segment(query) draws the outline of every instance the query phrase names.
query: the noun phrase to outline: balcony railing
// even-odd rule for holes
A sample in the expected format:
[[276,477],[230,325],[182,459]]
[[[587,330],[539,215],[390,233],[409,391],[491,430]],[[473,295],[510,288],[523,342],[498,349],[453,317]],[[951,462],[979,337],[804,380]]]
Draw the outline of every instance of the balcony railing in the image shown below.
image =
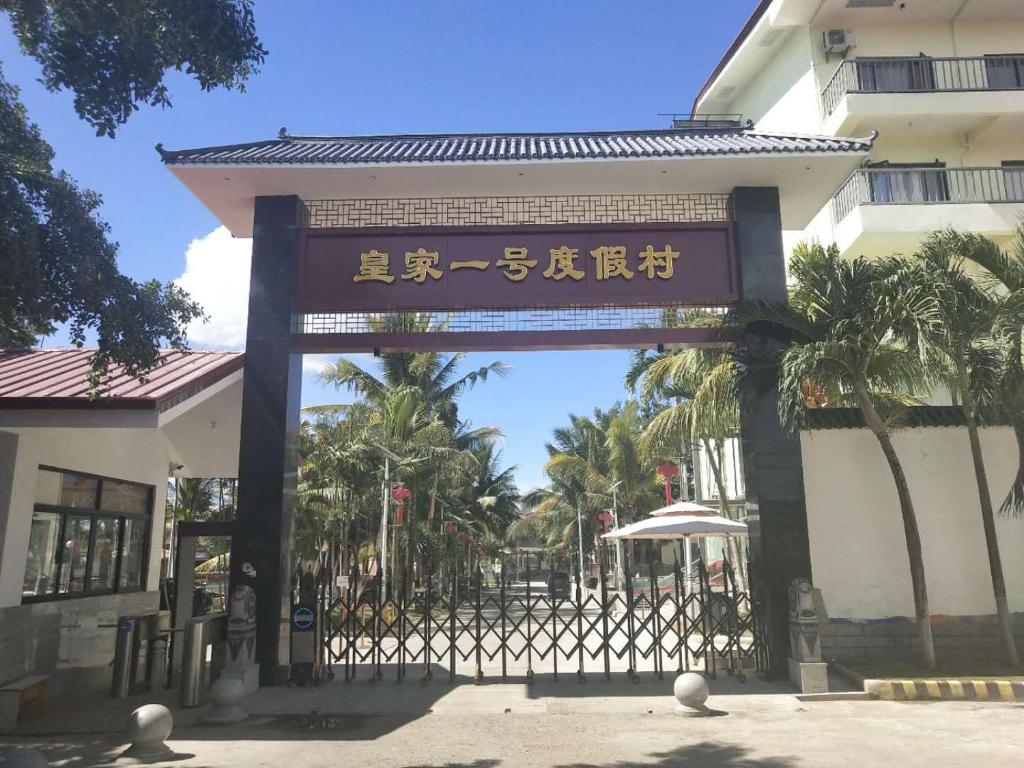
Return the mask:
[[846,61],[841,64],[823,91],[822,97],[826,117],[832,114],[842,99],[849,93],[895,93],[1016,90],[1024,89],[1024,55],[992,55],[966,58],[940,58],[922,57],[862,58]]
[[874,205],[966,204],[973,203],[1024,203],[1024,166],[984,168],[866,168],[855,171],[840,189],[833,199],[833,215],[836,223],[840,222],[856,207],[867,204]]

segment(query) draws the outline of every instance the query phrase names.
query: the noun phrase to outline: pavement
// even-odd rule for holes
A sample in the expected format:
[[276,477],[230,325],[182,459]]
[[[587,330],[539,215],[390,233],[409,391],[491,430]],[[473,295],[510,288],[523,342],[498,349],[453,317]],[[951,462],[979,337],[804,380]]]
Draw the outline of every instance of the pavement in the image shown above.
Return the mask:
[[[845,766],[1007,767],[1024,765],[1024,705],[992,702],[798,701],[788,687],[751,678],[745,683],[723,676],[711,683],[713,717],[681,717],[671,696],[672,677],[644,676],[636,683],[620,674],[607,681],[598,676],[580,684],[572,676],[556,682],[549,677],[474,685],[468,679],[421,681],[337,682],[311,689],[262,689],[249,698],[250,720],[234,726],[203,725],[204,709],[176,710],[176,727],[168,742],[175,756],[154,765],[227,768],[347,766],[362,765],[378,768],[628,768],[635,766],[685,766],[689,768],[826,768]],[[151,698],[134,697],[126,702],[65,703],[64,715],[36,726],[34,733],[0,738],[2,745],[41,749],[53,767],[119,766],[132,764],[120,755],[126,747],[120,728],[128,711]]]

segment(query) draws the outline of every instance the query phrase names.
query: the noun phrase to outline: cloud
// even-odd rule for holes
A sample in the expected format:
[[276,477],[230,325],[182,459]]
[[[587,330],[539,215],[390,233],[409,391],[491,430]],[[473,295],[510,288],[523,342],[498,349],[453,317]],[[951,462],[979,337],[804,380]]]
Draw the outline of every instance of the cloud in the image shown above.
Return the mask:
[[336,362],[340,355],[327,353],[329,354],[307,354],[303,356],[303,372],[307,374],[319,374],[327,364]]
[[192,240],[187,248],[185,271],[175,282],[201,304],[208,317],[208,321],[193,321],[188,328],[189,339],[193,346],[234,349],[243,349],[245,344],[252,240],[233,238],[225,227],[219,227],[205,236]]

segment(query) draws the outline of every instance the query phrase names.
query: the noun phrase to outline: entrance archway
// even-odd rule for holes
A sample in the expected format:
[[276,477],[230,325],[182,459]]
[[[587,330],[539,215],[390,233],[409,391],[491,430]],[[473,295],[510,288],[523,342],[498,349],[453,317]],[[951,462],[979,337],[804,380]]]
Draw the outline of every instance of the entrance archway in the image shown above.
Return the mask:
[[[232,553],[232,581],[253,585],[257,598],[256,656],[264,685],[287,680],[290,554],[296,491],[301,353],[389,350],[538,349],[593,347],[653,347],[719,343],[710,330],[686,326],[684,308],[720,309],[740,299],[786,299],[782,229],[803,226],[870,148],[870,142],[757,134],[738,125],[613,134],[309,139],[284,135],[274,142],[162,153],[165,162],[236,234],[253,236],[239,471],[238,511]],[[773,666],[784,661],[786,589],[792,579],[810,572],[799,443],[780,426],[775,397],[770,395],[742,417],[742,442],[748,509],[760,517],[759,536],[751,543],[761,565]],[[444,333],[423,333],[409,327],[381,330],[366,323],[367,313],[440,312],[452,318]]]

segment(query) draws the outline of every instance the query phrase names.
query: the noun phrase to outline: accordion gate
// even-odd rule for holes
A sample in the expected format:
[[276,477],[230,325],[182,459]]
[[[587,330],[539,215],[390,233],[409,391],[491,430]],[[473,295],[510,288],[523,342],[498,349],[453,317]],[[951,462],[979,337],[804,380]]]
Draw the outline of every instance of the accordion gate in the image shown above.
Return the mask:
[[731,564],[723,562],[720,585],[713,586],[706,566],[698,559],[690,585],[678,564],[660,569],[652,560],[645,567],[648,576],[631,576],[627,559],[623,590],[613,590],[602,564],[595,589],[583,590],[578,575],[568,597],[555,597],[531,585],[529,564],[525,570],[525,584],[508,584],[503,562],[494,587],[485,587],[479,566],[468,580],[457,577],[455,569],[442,576],[432,563],[424,566],[420,588],[407,597],[405,586],[379,603],[372,589],[359,590],[361,573],[354,569],[341,593],[323,578],[319,589],[321,677],[334,678],[340,666],[345,682],[362,677],[374,681],[393,675],[399,682],[412,673],[427,681],[444,668],[451,680],[466,673],[479,681],[486,675],[532,679],[536,673],[573,674],[583,683],[588,673],[603,674],[606,679],[620,670],[633,678],[645,671],[660,677],[697,669],[713,677],[721,670],[743,681],[749,672],[765,672],[769,666],[760,600],[739,588]]

